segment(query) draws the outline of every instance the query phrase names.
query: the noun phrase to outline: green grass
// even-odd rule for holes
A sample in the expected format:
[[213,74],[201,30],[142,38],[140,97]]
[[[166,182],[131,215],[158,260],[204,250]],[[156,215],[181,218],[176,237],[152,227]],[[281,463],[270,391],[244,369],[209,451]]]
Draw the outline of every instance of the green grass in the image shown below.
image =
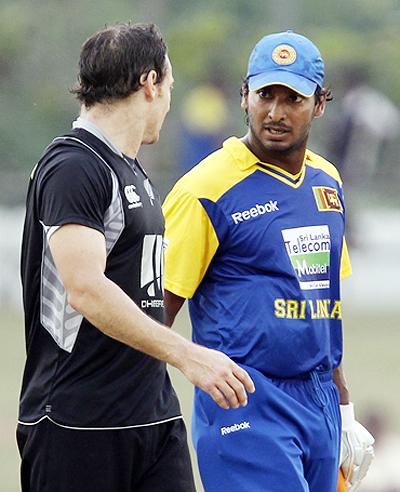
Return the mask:
[[[397,326],[400,314],[374,315],[350,312],[345,314],[345,368],[351,391],[352,399],[356,404],[357,415],[362,419],[372,410],[378,409],[386,414],[392,425],[393,430],[400,431],[400,422],[397,417],[400,413],[400,395],[397,388],[400,377],[399,348],[400,344],[400,331]],[[20,313],[2,312],[0,316],[0,324],[2,336],[2,342],[0,350],[1,370],[0,382],[1,400],[0,429],[0,488],[2,492],[19,492],[19,460],[15,440],[15,426],[20,385],[24,361],[23,321]],[[171,368],[171,374],[180,399],[188,428],[190,428],[191,401],[193,389],[180,373]],[[185,336],[189,336],[190,328],[186,310],[178,317],[175,329]],[[202,490],[198,484],[198,492]]]

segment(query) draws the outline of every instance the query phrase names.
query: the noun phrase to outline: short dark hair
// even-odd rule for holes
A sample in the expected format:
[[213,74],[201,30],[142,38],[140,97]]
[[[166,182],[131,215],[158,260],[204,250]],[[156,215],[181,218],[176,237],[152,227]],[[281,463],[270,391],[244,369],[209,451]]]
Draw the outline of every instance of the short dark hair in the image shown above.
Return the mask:
[[140,77],[151,70],[155,70],[157,77],[157,84],[163,80],[165,74],[167,47],[156,24],[141,24],[119,23],[94,34],[83,44],[80,55],[79,63],[78,84],[70,91],[88,108],[96,103],[126,98],[140,88]]

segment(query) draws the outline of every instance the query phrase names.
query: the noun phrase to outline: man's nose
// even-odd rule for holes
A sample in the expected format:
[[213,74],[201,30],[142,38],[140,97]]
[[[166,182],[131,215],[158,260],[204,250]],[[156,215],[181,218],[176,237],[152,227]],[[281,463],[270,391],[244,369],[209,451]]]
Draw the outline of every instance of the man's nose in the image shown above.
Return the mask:
[[285,119],[286,115],[285,105],[280,101],[278,99],[274,99],[273,101],[272,99],[268,112],[268,116],[271,121],[277,122],[281,121]]

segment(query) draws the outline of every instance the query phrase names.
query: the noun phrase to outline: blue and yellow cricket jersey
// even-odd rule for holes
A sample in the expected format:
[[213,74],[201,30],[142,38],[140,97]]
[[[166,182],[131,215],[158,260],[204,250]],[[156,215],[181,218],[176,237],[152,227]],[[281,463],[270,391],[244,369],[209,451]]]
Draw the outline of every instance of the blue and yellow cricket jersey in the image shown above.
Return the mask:
[[165,289],[188,299],[195,342],[224,352],[237,362],[256,369],[272,377],[294,377],[318,367],[330,369],[340,364],[342,349],[340,278],[352,273],[344,237],[345,215],[341,180],[335,166],[308,150],[299,174],[293,175],[271,164],[263,163],[235,136],[225,141],[222,148],[212,154],[179,180],[166,199],[163,208],[166,219],[166,236],[168,244],[166,256]]

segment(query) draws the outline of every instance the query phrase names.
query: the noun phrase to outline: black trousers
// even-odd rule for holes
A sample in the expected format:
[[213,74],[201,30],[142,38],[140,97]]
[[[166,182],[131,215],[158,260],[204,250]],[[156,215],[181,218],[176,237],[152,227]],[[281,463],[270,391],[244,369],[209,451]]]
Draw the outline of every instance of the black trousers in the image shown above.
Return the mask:
[[21,492],[195,492],[195,488],[186,437],[186,429],[182,419],[146,427],[118,430],[74,430],[61,427],[44,418],[40,423],[30,426],[19,424],[17,428],[17,440],[21,458]]

